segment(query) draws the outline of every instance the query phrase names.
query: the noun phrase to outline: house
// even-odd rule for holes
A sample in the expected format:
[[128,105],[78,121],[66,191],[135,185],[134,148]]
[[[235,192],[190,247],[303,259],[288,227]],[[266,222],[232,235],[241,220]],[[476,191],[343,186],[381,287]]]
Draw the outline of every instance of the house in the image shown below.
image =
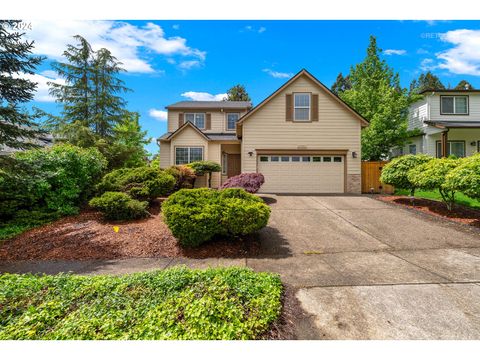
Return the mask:
[[480,150],[480,90],[465,89],[461,90],[427,90],[422,92],[423,98],[410,106],[408,118],[408,130],[418,130],[419,135],[411,138],[401,150],[401,154],[410,154],[423,153],[438,157],[445,157],[452,154],[458,157],[469,156]]
[[[52,135],[47,133],[43,134],[41,134],[37,136],[37,137],[33,139],[29,139],[28,141],[37,145],[40,147],[48,147],[53,145],[54,139]],[[0,155],[5,156],[10,155],[16,152],[22,151],[22,149],[18,149],[6,146],[7,145],[0,145]]]
[[[251,103],[234,101],[209,102],[199,101],[184,101],[167,106],[168,114],[168,132],[158,139],[160,147],[160,166],[164,168],[174,164],[184,164],[197,160],[212,160],[222,164],[222,173],[213,174],[212,187],[219,187],[228,177],[247,172],[260,172],[266,177],[261,193],[361,193],[361,129],[369,123],[334,94],[324,85],[306,70],[302,70],[294,76],[259,104],[251,109]],[[198,185],[205,185],[205,178]]]

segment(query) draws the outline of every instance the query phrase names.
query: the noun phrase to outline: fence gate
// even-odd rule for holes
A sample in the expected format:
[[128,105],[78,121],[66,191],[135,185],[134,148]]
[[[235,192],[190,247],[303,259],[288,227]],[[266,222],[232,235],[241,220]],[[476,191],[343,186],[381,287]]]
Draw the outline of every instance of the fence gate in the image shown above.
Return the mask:
[[389,161],[362,161],[362,193],[372,193],[393,194],[394,191],[394,187],[380,182],[380,177],[381,171],[383,167]]

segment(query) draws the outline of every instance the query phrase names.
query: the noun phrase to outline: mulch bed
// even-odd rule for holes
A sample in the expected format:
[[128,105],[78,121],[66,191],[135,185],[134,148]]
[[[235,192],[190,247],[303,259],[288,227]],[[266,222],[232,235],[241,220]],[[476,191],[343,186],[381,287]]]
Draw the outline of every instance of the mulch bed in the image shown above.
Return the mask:
[[[14,238],[0,242],[0,260],[73,260],[106,259],[149,257],[182,257],[197,258],[220,257],[236,258],[257,255],[259,248],[259,243],[256,237],[232,239],[218,239],[204,244],[197,248],[185,249],[179,246],[177,241],[163,221],[160,209],[160,201],[156,201],[149,210],[152,216],[146,219],[126,222],[108,222],[102,219],[101,213],[91,210],[84,210],[78,215],[64,218],[47,225],[30,230]],[[120,231],[114,232],[114,226],[118,226]]]
[[456,204],[452,210],[449,212],[444,203],[434,200],[415,198],[412,205],[410,198],[406,196],[382,196],[384,195],[375,197],[379,200],[403,206],[446,219],[460,223],[476,227],[480,227],[480,211],[466,206]]

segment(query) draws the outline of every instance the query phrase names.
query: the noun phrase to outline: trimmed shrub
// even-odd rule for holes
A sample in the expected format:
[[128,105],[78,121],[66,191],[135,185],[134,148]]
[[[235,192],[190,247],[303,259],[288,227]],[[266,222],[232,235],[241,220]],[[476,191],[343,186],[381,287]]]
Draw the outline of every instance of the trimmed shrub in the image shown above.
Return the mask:
[[174,235],[183,246],[197,246],[210,240],[217,235],[226,235],[231,236],[246,235],[259,230],[267,224],[270,214],[270,209],[260,198],[250,194],[241,189],[230,189],[218,191],[204,188],[205,189],[183,189],[170,196],[161,206],[166,223]]
[[419,154],[415,155],[406,155],[399,157],[395,158],[383,167],[380,179],[383,183],[389,184],[399,188],[405,189],[409,189],[412,197],[414,195],[415,189],[415,185],[410,182],[408,178],[408,172],[415,167],[423,163],[429,162],[432,158],[431,156],[423,154]]
[[148,203],[139,201],[134,199],[126,193],[118,192],[105,192],[102,196],[91,199],[89,203],[92,207],[102,212],[105,218],[111,220],[122,220],[137,219],[149,216],[147,209]]
[[168,174],[161,170],[146,166],[135,168],[126,168],[115,170],[104,176],[102,180],[97,187],[99,193],[110,191],[123,192],[127,193],[133,198],[143,201],[150,201],[160,196],[166,196],[172,192],[176,181],[172,175]]
[[446,177],[450,171],[456,168],[459,164],[459,160],[447,158],[434,158],[427,162],[419,165],[409,171],[407,177],[409,181],[415,188],[419,188],[425,190],[433,190],[438,189],[441,196],[448,209],[451,210],[455,202],[455,190],[445,188]]
[[171,175],[175,178],[176,182],[173,191],[177,191],[184,188],[193,188],[195,179],[196,177],[195,173],[193,169],[187,166],[183,165],[176,165],[168,167],[164,171],[165,173]]
[[466,195],[473,198],[480,199],[480,152],[470,157],[461,159],[459,165],[454,169],[450,171],[446,177],[445,188],[454,191],[461,191]]
[[222,185],[222,189],[231,188],[241,188],[250,193],[256,193],[265,182],[264,176],[260,173],[243,173],[241,174],[230,178]]
[[205,161],[199,161],[193,162],[187,165],[189,167],[194,170],[195,174],[195,175],[200,176],[208,174],[208,186],[211,187],[211,176],[212,172],[220,172],[221,170],[221,165],[213,161],[203,160]]

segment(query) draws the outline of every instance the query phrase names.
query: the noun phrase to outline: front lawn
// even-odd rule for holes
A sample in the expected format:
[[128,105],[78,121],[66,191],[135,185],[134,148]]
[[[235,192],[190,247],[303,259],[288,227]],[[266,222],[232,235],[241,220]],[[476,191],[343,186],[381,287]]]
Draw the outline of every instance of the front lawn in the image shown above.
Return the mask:
[[[455,202],[458,204],[468,206],[475,209],[480,209],[480,201],[468,197],[460,192],[455,193]],[[442,200],[441,196],[437,190],[432,191],[415,190],[415,198],[421,198],[440,201]],[[395,191],[395,195],[399,195],[410,196],[410,191],[408,190],[398,189]]]
[[282,286],[278,275],[263,273],[256,273],[249,269],[237,268],[223,268],[203,270],[192,270],[182,267],[161,271],[120,276],[83,276],[63,274],[52,276],[4,274],[0,276],[0,339],[255,339],[265,333],[280,314]]

